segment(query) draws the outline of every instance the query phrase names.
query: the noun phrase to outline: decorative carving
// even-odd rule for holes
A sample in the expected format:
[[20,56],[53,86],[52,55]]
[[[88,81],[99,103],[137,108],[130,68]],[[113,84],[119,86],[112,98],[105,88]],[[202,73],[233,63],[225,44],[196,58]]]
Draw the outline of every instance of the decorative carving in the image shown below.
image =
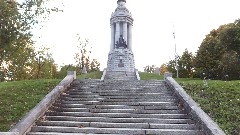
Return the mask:
[[111,25],[118,22],[126,22],[132,25],[133,23],[133,19],[132,18],[127,16],[128,17],[112,17],[110,21],[111,21]]

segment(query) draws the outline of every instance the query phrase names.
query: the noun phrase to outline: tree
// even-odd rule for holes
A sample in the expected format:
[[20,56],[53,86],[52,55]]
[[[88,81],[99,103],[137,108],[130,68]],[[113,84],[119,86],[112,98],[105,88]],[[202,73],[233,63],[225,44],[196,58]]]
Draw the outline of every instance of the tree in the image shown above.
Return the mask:
[[193,77],[193,56],[191,52],[189,53],[187,49],[185,49],[185,50],[180,58],[180,60],[178,62],[179,73],[179,77],[184,78],[188,78]]
[[194,66],[196,67],[197,71],[200,76],[204,74],[209,78],[216,78],[220,75],[216,74],[219,73],[220,69],[219,65],[220,63],[220,58],[223,52],[223,47],[220,43],[218,39],[218,31],[216,30],[212,30],[209,35],[206,36],[198,50],[196,56],[194,60]]
[[239,57],[236,51],[231,51],[224,53],[221,60],[222,70],[221,79],[225,80],[240,79],[240,73],[239,75],[240,71],[240,62],[238,57]]
[[39,20],[45,20],[46,16],[51,12],[48,11],[54,11],[43,6],[43,3],[49,0],[26,0],[21,3],[19,3],[13,0],[0,0],[0,63],[1,81],[4,81],[5,78],[13,78],[14,80],[29,79],[29,73],[33,70],[35,63],[35,49],[33,46],[34,42],[32,40],[32,31],[31,33],[32,28],[38,24],[40,15],[45,15]]
[[168,72],[167,64],[162,64],[160,67],[160,75],[164,75],[165,72]]
[[[183,56],[178,56],[177,59],[177,65],[179,73],[179,77],[182,78],[188,78],[193,77],[193,68],[194,70],[193,63],[193,54],[186,49],[185,50],[182,55]],[[174,60],[170,60],[167,64],[167,70],[172,73],[175,77],[177,76],[176,63],[175,58]]]
[[21,78],[25,79],[26,77],[26,73],[24,73],[25,67],[30,64],[31,54],[33,50],[30,31],[31,25],[29,25],[29,22],[31,22],[33,18],[24,18],[26,17],[24,13],[21,14],[19,11],[17,2],[11,1],[0,0],[0,64],[2,68],[4,78],[8,77],[17,76],[15,79],[19,79],[19,76],[18,74],[21,74]]
[[100,70],[100,63],[96,60],[98,59],[95,59],[91,60],[91,56],[90,58],[92,51],[91,53],[91,48],[89,44],[89,41],[87,39],[83,40],[78,36],[80,35],[77,35],[79,44],[78,45],[77,47],[79,51],[76,53],[75,54],[75,58],[74,56],[76,64],[77,67],[80,67],[80,69],[82,69],[84,65],[86,68],[87,72],[98,71]]
[[220,42],[224,47],[226,50],[227,51],[236,51],[239,55],[240,53],[240,26],[237,25],[233,23],[227,25],[225,25],[224,29],[222,29],[219,33],[219,38]]
[[58,79],[62,79],[66,76],[68,71],[73,71],[80,72],[80,71],[79,67],[72,65],[64,65],[64,67],[63,65],[58,73],[57,71],[57,77]]
[[99,71],[100,71],[100,63],[95,59],[93,59],[90,65],[91,65],[90,68],[90,72]]
[[[240,77],[239,69],[233,65],[232,65],[233,63],[237,65],[239,65],[240,57],[240,29],[239,20],[237,20],[233,23],[231,23],[220,26],[217,30],[212,30],[206,37],[201,44],[194,59],[194,66],[198,75],[203,77],[202,74],[204,73],[206,78],[215,79],[223,79],[226,75],[231,79],[236,79],[237,75],[239,80],[240,79],[239,75]],[[229,65],[230,65],[236,68],[230,68]]]
[[35,58],[35,60],[32,64],[31,79],[44,79],[42,78],[49,79],[56,78],[57,71],[57,67],[53,60],[52,55],[47,52],[46,48],[45,48],[42,50],[37,52],[37,54]]
[[[176,62],[175,58],[174,60],[170,60],[167,64],[167,70],[172,73],[173,77],[177,77],[176,63]],[[177,60],[179,63],[180,58],[178,55]],[[178,64],[178,63],[177,62],[177,64]]]
[[144,72],[153,73],[154,73],[154,72],[156,68],[156,66],[154,65],[150,65],[152,66],[149,65],[145,67],[144,68]]

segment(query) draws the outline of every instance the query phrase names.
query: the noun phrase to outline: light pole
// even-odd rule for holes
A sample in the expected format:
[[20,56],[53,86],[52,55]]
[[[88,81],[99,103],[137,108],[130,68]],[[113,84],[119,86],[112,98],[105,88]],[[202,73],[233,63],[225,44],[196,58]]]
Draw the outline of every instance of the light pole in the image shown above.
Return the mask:
[[175,66],[177,73],[176,77],[179,78],[179,74],[178,71],[179,73],[178,68],[178,63],[177,56],[178,58],[177,52],[176,43],[175,32],[175,28],[173,24],[173,34],[175,46],[175,60],[176,64],[175,62],[176,65]]
[[39,79],[39,74],[40,76],[41,66],[42,68],[43,64],[41,64],[41,59],[44,57],[38,54],[36,56],[36,60],[38,65],[37,76],[36,74],[36,79]]

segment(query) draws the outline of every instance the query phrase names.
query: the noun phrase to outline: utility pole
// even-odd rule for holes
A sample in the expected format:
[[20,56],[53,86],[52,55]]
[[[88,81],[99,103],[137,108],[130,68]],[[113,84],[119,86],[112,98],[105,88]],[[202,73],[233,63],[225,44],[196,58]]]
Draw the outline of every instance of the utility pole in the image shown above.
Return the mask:
[[173,24],[173,34],[175,46],[175,63],[176,61],[175,65],[176,63],[175,67],[177,72],[177,76],[175,77],[179,78],[178,64],[177,56],[178,58],[177,51],[176,43],[175,32],[175,28]]

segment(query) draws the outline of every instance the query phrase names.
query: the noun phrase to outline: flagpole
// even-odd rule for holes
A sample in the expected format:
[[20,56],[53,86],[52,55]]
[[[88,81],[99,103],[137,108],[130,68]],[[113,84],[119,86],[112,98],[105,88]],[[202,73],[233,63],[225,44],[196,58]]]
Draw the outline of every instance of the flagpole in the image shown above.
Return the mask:
[[173,24],[173,34],[175,46],[175,63],[176,61],[175,65],[176,63],[175,67],[177,72],[177,74],[176,78],[179,78],[178,63],[177,58],[177,52],[176,43],[175,32],[175,28]]

